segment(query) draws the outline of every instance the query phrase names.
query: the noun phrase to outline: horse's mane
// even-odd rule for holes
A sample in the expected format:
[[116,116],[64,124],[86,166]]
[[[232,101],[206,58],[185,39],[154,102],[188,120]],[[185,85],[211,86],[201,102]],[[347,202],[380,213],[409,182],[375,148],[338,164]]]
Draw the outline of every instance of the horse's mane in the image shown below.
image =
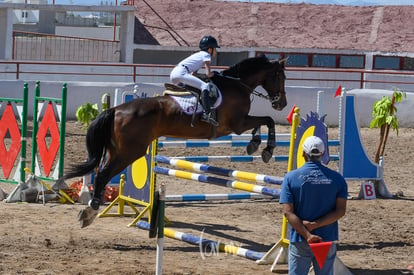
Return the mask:
[[264,55],[259,55],[259,56],[251,58],[247,58],[223,71],[223,75],[235,77],[240,78],[242,78],[249,75],[254,72],[261,70],[270,64],[269,59]]

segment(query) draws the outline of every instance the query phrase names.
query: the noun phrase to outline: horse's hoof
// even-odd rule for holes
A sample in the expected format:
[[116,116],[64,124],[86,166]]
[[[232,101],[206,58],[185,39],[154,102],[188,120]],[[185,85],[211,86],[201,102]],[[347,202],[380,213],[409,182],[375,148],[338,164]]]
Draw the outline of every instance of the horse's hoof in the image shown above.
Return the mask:
[[91,208],[91,206],[79,211],[78,218],[78,220],[80,223],[81,228],[83,228],[91,224],[94,220],[98,213],[98,211]]
[[263,150],[262,153],[262,158],[263,162],[268,163],[272,157],[272,153],[266,150]]
[[248,155],[251,155],[258,150],[260,144],[261,143],[253,140],[251,140],[247,146],[246,149]]

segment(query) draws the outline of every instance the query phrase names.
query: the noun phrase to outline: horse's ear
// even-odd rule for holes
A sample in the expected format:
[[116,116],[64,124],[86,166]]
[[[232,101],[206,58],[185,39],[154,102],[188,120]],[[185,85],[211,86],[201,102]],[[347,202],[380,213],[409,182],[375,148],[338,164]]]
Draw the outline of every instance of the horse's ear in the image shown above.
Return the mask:
[[270,62],[275,63],[277,62],[282,65],[285,65],[288,59],[288,57],[281,59],[274,59],[270,60]]
[[279,64],[283,65],[283,66],[287,63],[288,59],[288,57],[281,59],[278,60]]

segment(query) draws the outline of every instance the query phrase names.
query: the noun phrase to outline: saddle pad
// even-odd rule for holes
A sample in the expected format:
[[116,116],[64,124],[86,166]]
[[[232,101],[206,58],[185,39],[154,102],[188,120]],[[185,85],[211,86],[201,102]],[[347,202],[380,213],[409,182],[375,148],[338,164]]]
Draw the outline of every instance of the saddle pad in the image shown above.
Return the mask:
[[[195,111],[196,97],[192,95],[180,96],[182,95],[178,96],[170,95],[170,97],[174,99],[174,100],[180,107],[184,113],[188,115],[192,115],[194,112]],[[196,113],[201,113],[203,110],[203,108],[199,101]]]

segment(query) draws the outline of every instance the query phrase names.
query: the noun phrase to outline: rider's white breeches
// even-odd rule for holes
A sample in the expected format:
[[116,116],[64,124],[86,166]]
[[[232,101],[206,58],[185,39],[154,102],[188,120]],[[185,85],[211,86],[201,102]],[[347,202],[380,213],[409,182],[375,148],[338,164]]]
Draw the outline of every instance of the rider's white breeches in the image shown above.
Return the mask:
[[177,84],[181,83],[200,89],[201,91],[206,90],[208,90],[208,83],[205,82],[189,73],[185,67],[178,65],[172,71],[170,75],[170,79],[172,83],[177,85]]

